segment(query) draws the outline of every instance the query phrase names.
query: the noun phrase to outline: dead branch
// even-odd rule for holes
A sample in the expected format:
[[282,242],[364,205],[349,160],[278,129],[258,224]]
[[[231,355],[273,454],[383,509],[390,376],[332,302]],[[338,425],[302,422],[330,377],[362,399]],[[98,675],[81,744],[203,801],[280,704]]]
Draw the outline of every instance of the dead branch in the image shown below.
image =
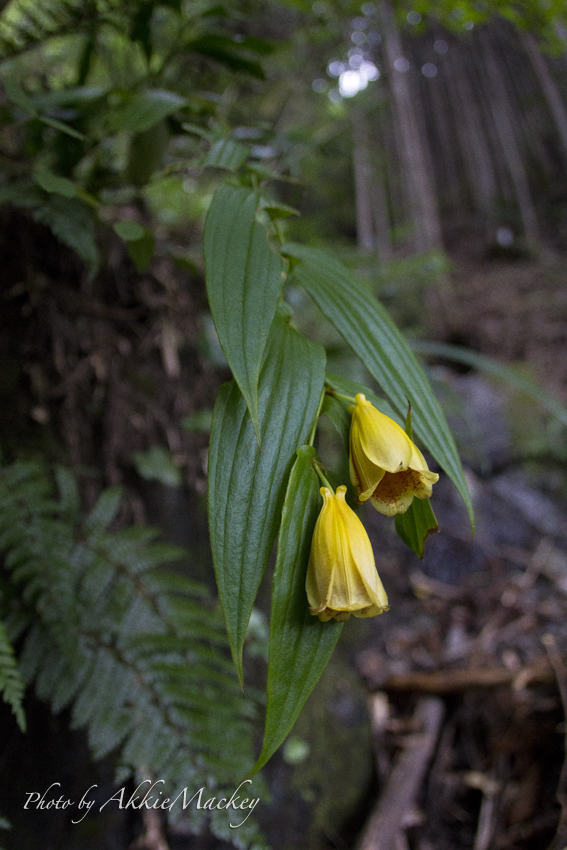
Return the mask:
[[556,678],[554,671],[546,659],[541,659],[533,664],[525,666],[519,670],[510,670],[499,667],[491,667],[472,669],[441,670],[428,673],[419,671],[387,676],[381,682],[371,682],[371,690],[426,693],[442,695],[480,688],[493,688],[505,686],[511,686],[518,690],[530,686],[553,684]]
[[393,850],[395,840],[401,829],[404,819],[414,802],[421,785],[424,774],[436,744],[444,713],[443,701],[435,697],[422,697],[419,701],[413,717],[415,728],[423,730],[408,736],[392,770],[389,780],[371,815],[358,846],[358,850]]
[[[567,841],[567,734],[566,732],[564,747],[565,751],[563,763],[556,793],[557,799],[561,807],[561,814],[554,839],[549,846],[548,850],[563,850]],[[556,678],[565,718],[567,719],[567,668],[558,650],[554,636],[548,632],[542,638],[554,674]]]

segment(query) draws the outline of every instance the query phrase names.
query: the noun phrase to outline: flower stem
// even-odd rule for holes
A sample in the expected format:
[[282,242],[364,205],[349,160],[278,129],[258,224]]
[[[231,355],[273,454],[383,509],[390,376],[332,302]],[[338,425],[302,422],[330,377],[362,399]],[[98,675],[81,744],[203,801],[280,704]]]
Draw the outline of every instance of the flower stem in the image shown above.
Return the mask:
[[329,482],[323,472],[323,468],[321,463],[317,459],[312,461],[314,469],[321,481],[324,486],[327,487],[334,495],[334,489]]
[[318,407],[310,434],[308,442],[309,447],[314,445],[316,429],[318,423],[318,419],[320,415],[326,391],[324,385],[321,395]]

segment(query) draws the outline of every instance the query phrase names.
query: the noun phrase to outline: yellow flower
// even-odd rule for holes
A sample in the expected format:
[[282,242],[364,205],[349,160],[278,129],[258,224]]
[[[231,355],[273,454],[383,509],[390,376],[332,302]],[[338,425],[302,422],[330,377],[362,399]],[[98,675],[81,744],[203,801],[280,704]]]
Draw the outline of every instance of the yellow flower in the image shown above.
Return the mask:
[[327,486],[320,489],[324,502],[314,530],[307,573],[306,588],[311,613],[324,622],[334,617],[338,622],[348,620],[352,612],[357,617],[370,617],[380,614],[388,608],[388,600],[375,566],[372,548],[364,527],[354,512],[345,502],[346,485],[337,487],[336,495]]
[[348,409],[353,413],[350,432],[350,477],[360,503],[369,499],[379,512],[389,516],[407,511],[415,496],[421,500],[432,496],[432,486],[440,477],[429,470],[422,453],[398,424],[375,408],[362,394],[356,394],[356,404]]

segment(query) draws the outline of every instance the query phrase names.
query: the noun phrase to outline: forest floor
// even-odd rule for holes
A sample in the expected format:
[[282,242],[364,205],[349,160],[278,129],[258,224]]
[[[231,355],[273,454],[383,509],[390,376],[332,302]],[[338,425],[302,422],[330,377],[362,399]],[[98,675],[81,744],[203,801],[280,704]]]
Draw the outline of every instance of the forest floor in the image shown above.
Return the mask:
[[[370,510],[365,520],[380,556],[376,561],[391,601],[391,611],[371,623],[365,643],[352,654],[367,688],[379,791],[356,843],[357,850],[507,850],[562,850],[567,843],[567,665],[567,489],[564,465],[566,434],[531,404],[475,371],[456,371],[441,363],[436,368],[461,406],[452,424],[463,453],[476,515],[476,531],[473,539],[465,510],[449,481],[441,479],[432,499],[442,533],[428,540],[423,564],[400,545],[383,517]],[[567,280],[564,257],[549,253],[536,258],[475,258],[466,251],[453,257],[451,280],[430,299],[427,320],[429,338],[467,345],[502,362],[520,364],[525,374],[566,402],[567,396]]]

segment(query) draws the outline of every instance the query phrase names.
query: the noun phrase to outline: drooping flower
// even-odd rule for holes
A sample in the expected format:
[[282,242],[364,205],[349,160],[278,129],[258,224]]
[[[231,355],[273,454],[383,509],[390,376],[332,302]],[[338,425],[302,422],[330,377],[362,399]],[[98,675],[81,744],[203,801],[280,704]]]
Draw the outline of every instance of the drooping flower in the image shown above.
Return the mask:
[[356,404],[348,409],[353,412],[350,433],[350,477],[360,503],[369,499],[379,512],[389,516],[406,512],[415,497],[425,499],[432,495],[432,486],[440,477],[429,470],[422,453],[400,426],[389,417],[383,414],[367,401],[364,394],[356,394]]
[[376,570],[373,552],[368,536],[360,520],[345,501],[346,486],[340,485],[335,494],[327,487],[321,487],[320,491],[324,502],[315,526],[307,572],[306,589],[311,613],[324,622],[333,618],[338,621],[348,620],[351,613],[358,617],[372,617],[388,609],[388,600],[381,581]]

